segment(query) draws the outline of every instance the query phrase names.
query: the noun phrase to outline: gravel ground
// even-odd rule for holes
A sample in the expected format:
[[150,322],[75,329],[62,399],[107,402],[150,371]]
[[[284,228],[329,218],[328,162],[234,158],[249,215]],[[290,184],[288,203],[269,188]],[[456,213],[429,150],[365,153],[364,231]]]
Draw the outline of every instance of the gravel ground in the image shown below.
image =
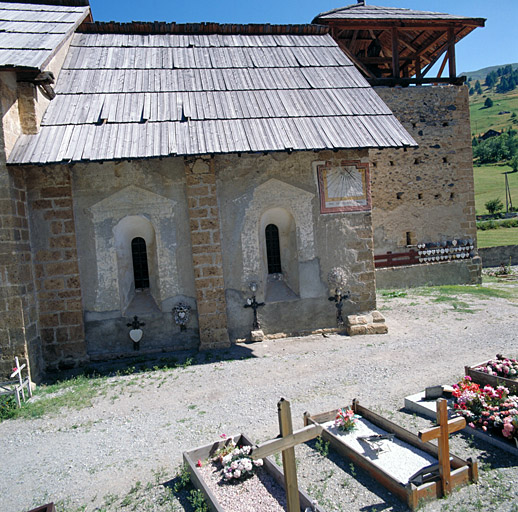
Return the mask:
[[[92,387],[93,405],[80,409],[62,409],[59,413],[32,420],[11,420],[0,423],[0,509],[5,512],[20,512],[50,501],[58,502],[58,511],[155,510],[191,510],[186,490],[175,494],[182,452],[218,439],[222,433],[233,435],[242,432],[258,443],[278,435],[277,402],[282,396],[291,401],[294,429],[301,428],[303,412],[319,413],[350,404],[353,398],[414,432],[432,425],[428,420],[402,411],[404,396],[418,392],[426,386],[453,383],[462,378],[464,365],[474,364],[501,354],[518,357],[518,302],[497,298],[477,298],[473,295],[437,296],[437,291],[420,290],[401,297],[380,294],[377,306],[387,319],[389,335],[347,337],[338,335],[297,337],[236,346],[223,352],[176,355],[196,358],[182,367],[111,377]],[[331,452],[324,457],[314,441],[296,447],[299,483],[328,511],[403,511],[406,507],[357,467]],[[477,510],[518,511],[518,460],[500,450],[464,434],[454,434],[451,441],[451,450],[462,458],[477,456],[480,467],[480,483],[455,492],[449,497],[422,506],[423,512]],[[509,289],[518,289],[518,281],[500,285]]]

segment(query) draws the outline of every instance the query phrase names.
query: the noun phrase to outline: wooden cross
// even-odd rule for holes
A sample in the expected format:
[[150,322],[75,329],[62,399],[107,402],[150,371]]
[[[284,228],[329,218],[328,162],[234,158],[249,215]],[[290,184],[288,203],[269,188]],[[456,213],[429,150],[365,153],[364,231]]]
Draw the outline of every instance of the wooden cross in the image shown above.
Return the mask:
[[419,437],[424,443],[434,439],[438,439],[438,450],[439,472],[442,483],[443,495],[450,494],[452,488],[451,481],[450,456],[449,453],[449,434],[460,430],[466,427],[466,420],[462,417],[458,417],[448,421],[447,400],[441,398],[437,400],[437,420],[438,426],[427,429],[419,432]]
[[288,512],[300,512],[300,504],[298,488],[294,447],[299,444],[303,443],[319,436],[324,428],[320,425],[314,425],[308,426],[293,433],[290,403],[286,400],[281,398],[277,405],[280,431],[280,437],[263,443],[252,450],[250,457],[254,459],[264,458],[280,451],[282,452],[282,456]]
[[[26,367],[25,363],[20,366],[18,357],[15,357],[15,367],[10,377],[12,379],[18,376],[19,386],[15,386],[15,396],[18,407],[21,407],[20,397],[19,393],[21,392],[24,401],[25,403],[24,382],[22,376],[22,371]],[[28,388],[29,396],[31,396],[30,385]]]

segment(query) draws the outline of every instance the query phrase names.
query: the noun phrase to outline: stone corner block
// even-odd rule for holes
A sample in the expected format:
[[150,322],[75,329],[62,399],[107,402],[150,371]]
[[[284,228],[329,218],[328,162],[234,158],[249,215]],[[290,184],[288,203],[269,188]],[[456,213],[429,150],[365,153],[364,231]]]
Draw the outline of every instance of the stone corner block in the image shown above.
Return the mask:
[[264,340],[265,336],[263,331],[261,330],[252,330],[250,336],[252,342],[259,342]]

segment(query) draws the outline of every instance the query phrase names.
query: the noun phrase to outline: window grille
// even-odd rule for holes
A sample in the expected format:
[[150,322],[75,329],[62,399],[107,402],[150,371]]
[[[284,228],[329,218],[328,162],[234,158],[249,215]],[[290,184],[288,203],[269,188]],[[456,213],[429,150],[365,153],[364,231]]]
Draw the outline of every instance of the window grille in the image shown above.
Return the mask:
[[279,235],[279,231],[276,225],[270,224],[266,227],[265,232],[266,248],[267,254],[268,272],[269,274],[278,273],[282,273],[281,262],[280,248]]
[[149,288],[149,277],[147,255],[146,243],[144,239],[140,237],[136,237],[131,242],[133,266],[135,289],[140,289]]

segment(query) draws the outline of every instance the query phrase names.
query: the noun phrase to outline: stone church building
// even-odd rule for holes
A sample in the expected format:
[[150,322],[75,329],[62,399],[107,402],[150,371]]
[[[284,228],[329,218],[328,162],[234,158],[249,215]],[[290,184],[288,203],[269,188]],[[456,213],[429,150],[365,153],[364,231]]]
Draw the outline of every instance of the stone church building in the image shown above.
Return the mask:
[[[142,339],[136,344],[143,353],[193,348],[220,348],[250,337],[253,321],[252,296],[260,304],[258,315],[264,335],[309,332],[336,326],[336,307],[328,298],[336,289],[328,277],[339,270],[345,276],[343,316],[374,312],[376,285],[404,286],[414,282],[478,282],[481,262],[477,256],[467,87],[455,75],[455,44],[484,20],[357,4],[320,15],[308,25],[245,25],[94,22],[87,0],[35,0],[28,2],[0,2],[0,90],[2,113],[0,138],[0,375],[10,374],[15,354],[28,364],[35,381],[46,371],[133,353],[134,345],[128,335],[133,318],[145,323]],[[426,73],[445,56],[438,76],[427,78]],[[450,77],[440,78],[447,62]]]

